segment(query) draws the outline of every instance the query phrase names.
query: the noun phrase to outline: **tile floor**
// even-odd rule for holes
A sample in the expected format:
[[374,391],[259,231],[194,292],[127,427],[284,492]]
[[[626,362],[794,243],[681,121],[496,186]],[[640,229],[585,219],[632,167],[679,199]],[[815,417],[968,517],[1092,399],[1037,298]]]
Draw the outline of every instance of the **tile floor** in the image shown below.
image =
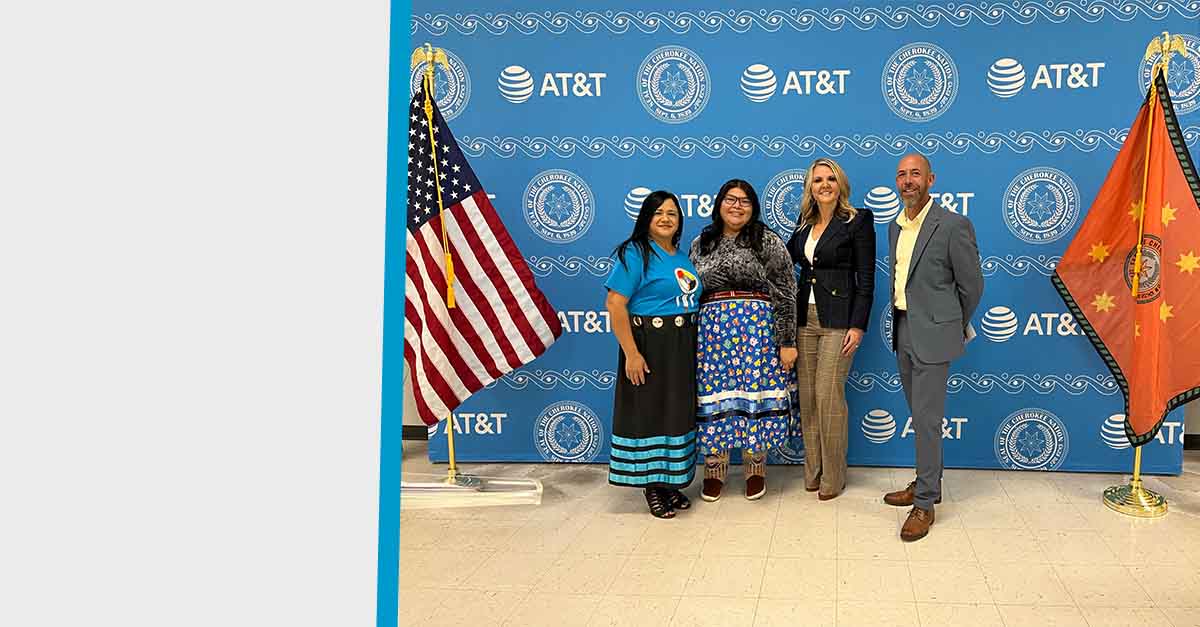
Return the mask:
[[[740,469],[734,468],[724,497],[713,505],[699,500],[697,482],[687,492],[694,506],[670,521],[648,515],[640,491],[609,487],[604,465],[465,464],[462,470],[482,476],[533,476],[545,484],[541,506],[403,511],[401,517],[400,624],[405,625],[689,625],[788,625],[959,625],[1200,626],[1200,451],[1190,451],[1181,477],[1146,477],[1147,486],[1169,497],[1171,513],[1158,521],[1130,519],[1108,510],[1099,500],[1104,487],[1129,480],[1121,475],[948,470],[932,534],[917,543],[902,543],[897,535],[906,510],[883,505],[882,493],[902,487],[912,477],[912,469],[852,468],[846,493],[826,503],[803,491],[801,467],[770,466],[767,497],[752,503],[741,495]],[[427,461],[424,442],[404,443],[404,472],[445,472]]]

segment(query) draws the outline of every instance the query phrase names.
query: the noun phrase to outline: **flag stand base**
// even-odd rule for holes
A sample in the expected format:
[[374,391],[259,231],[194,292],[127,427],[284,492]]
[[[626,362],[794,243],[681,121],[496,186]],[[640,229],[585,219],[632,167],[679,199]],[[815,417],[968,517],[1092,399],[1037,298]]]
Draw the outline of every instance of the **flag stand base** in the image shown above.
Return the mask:
[[1110,509],[1126,515],[1143,518],[1158,518],[1166,515],[1168,511],[1168,505],[1166,499],[1153,491],[1143,488],[1139,480],[1128,485],[1113,486],[1106,489],[1103,495],[1103,501]]
[[1166,515],[1168,508],[1166,499],[1160,495],[1143,487],[1140,473],[1142,446],[1136,447],[1132,480],[1128,485],[1112,486],[1106,489],[1103,494],[1102,500],[1110,509],[1129,516],[1144,518],[1158,518]]
[[452,476],[411,473],[405,473],[401,482],[401,510],[497,506],[524,505],[540,505],[543,491],[542,483],[536,479],[487,477],[457,473]]

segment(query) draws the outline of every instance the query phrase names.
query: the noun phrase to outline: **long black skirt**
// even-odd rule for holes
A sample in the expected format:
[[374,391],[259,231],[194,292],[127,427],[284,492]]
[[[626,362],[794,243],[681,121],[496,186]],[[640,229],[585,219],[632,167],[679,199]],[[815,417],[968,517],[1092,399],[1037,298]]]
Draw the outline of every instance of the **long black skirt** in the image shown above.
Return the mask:
[[633,338],[650,371],[641,386],[634,386],[625,375],[626,360],[622,350],[618,350],[610,461],[609,482],[615,486],[681,488],[688,486],[696,474],[696,314],[663,316],[630,316]]

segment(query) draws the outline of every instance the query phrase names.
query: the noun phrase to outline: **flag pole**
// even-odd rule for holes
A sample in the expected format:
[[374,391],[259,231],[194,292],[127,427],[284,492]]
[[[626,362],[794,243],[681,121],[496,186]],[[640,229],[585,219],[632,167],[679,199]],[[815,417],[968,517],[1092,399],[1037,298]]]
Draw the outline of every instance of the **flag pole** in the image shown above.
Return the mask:
[[[440,166],[437,154],[437,148],[433,110],[436,62],[448,67],[447,56],[443,50],[433,48],[431,44],[427,43],[422,47],[414,49],[411,66],[413,70],[422,63],[425,63],[424,78],[424,111],[426,115],[426,128],[430,145],[432,163],[434,167],[435,185],[441,229],[447,288],[446,304],[448,309],[456,308],[453,288],[454,276],[452,257],[449,248],[446,230],[446,219],[441,184]],[[455,426],[452,413],[446,417],[447,425],[448,466],[447,483],[457,483],[459,476],[456,461],[454,439]]]
[[[1153,126],[1153,109],[1158,106],[1157,74],[1160,70],[1166,83],[1170,56],[1175,52],[1187,55],[1182,38],[1177,36],[1173,43],[1168,32],[1164,31],[1161,38],[1156,37],[1149,43],[1144,59],[1151,59],[1155,54],[1162,56],[1151,71],[1148,126],[1144,163],[1141,199],[1138,206],[1139,233],[1137,241],[1132,281],[1132,295],[1136,298],[1139,286],[1146,194],[1148,183],[1149,157]],[[1126,515],[1143,518],[1155,518],[1163,516],[1168,512],[1168,504],[1164,497],[1143,487],[1141,477],[1142,444],[1134,449],[1135,456],[1132,479],[1128,485],[1111,486],[1104,491],[1102,500],[1110,509]],[[1171,98],[1168,92],[1165,97]]]
[[[541,480],[530,478],[489,477],[460,473],[456,463],[454,436],[456,430],[453,413],[449,411],[446,419],[449,468],[446,477],[407,472],[407,480],[401,480],[402,509],[492,506],[537,505],[541,503],[543,488]],[[425,128],[428,135],[433,174],[432,180],[437,194],[437,204],[445,266],[446,296],[446,310],[456,309],[454,286],[454,267],[447,234],[448,215],[441,183],[446,174],[440,171],[443,165],[438,158],[439,144],[445,150],[454,143],[451,137],[438,138],[435,117],[435,81],[436,65],[440,64],[449,71],[448,54],[444,51],[427,43],[413,51],[410,70],[415,72],[422,62],[426,64],[423,71]],[[421,124],[418,116],[413,125]],[[462,218],[470,221],[470,216]]]

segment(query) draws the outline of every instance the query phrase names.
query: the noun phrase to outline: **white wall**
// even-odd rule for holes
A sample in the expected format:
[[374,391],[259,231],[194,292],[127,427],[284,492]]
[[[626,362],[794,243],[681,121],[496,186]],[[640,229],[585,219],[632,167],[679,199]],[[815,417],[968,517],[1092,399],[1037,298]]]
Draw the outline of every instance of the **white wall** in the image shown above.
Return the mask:
[[379,433],[380,342],[384,247],[388,2],[117,2],[7,3],[0,15],[0,179],[0,591],[1,625],[366,625],[374,622]]

